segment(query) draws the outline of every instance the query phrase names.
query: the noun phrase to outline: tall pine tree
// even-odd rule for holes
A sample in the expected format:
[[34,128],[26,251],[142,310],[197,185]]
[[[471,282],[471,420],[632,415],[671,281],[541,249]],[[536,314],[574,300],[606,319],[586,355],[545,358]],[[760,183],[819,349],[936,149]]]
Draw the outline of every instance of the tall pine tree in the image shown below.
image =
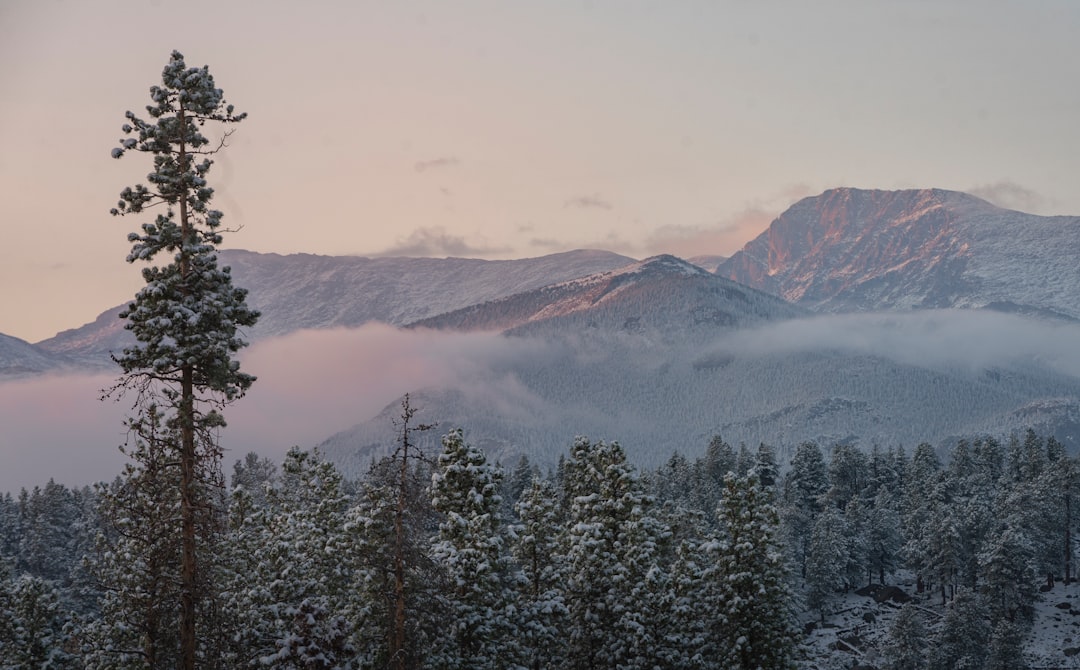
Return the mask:
[[181,670],[194,670],[199,652],[198,610],[208,595],[200,586],[210,569],[199,562],[198,527],[212,524],[206,517],[217,505],[220,457],[214,434],[225,422],[219,410],[249,389],[255,378],[241,371],[233,355],[246,344],[239,329],[254,326],[259,314],[245,304],[246,290],[233,286],[229,268],[218,268],[216,246],[221,244],[222,212],[210,206],[214,191],[207,183],[213,155],[224,146],[228,132],[216,143],[202,133],[207,124],[233,124],[245,118],[226,102],[207,67],[189,69],[181,53],[174,51],[162,73],[162,83],[149,88],[152,104],[147,107],[148,121],[129,111],[122,129],[127,136],[111,154],[117,159],[131,151],[152,155],[154,167],[145,184],[124,188],[113,214],[140,214],[149,208],[161,206],[155,219],[127,237],[132,244],[128,262],[160,262],[159,253],[170,256],[168,262],[143,268],[144,287],[120,315],[138,342],[114,357],[124,373],[114,390],[134,390],[138,395],[137,406],[146,411],[164,411],[171,454],[164,464],[177,469],[175,480],[179,495],[180,561],[177,571]]

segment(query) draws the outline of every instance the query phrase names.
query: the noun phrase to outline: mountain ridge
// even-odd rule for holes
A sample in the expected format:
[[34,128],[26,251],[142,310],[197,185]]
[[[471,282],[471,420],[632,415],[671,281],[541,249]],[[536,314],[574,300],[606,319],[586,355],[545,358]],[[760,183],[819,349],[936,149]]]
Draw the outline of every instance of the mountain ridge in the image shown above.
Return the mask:
[[774,220],[766,230],[719,266],[718,275],[774,294],[814,310],[833,312],[956,307],[975,309],[1005,305],[1012,311],[1028,311],[1080,320],[1080,266],[1074,260],[1080,249],[1080,216],[1041,216],[1005,209],[969,194],[941,189],[921,189],[891,191],[838,188],[800,200]]
[[[260,322],[246,336],[252,341],[302,329],[358,326],[375,320],[397,326],[446,311],[551,283],[616,268],[635,261],[631,258],[601,250],[578,250],[520,260],[490,261],[480,259],[388,257],[324,256],[312,254],[264,254],[242,250],[220,250],[219,264],[231,267],[235,284],[248,290],[248,305],[263,312]],[[91,367],[110,366],[109,354],[134,342],[117,317],[124,305],[109,308],[93,321],[34,344],[41,350]]]

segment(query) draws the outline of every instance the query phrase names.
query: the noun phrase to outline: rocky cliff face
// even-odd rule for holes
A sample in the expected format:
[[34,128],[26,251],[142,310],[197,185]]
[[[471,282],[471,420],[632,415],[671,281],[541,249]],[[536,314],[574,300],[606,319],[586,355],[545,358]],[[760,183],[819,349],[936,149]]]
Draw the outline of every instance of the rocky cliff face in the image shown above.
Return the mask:
[[834,312],[947,307],[984,307],[1080,319],[1080,217],[1043,217],[999,208],[971,195],[937,189],[888,191],[842,188],[799,201],[775,220],[767,230],[718,267],[717,274],[780,296],[811,309]]

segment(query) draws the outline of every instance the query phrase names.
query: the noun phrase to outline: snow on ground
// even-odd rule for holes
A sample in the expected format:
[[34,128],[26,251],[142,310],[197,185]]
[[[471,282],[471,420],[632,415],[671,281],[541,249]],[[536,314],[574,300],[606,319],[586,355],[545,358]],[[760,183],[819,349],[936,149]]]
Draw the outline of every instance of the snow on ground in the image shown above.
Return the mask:
[[[799,621],[806,633],[802,648],[806,656],[799,666],[807,670],[876,669],[885,667],[885,659],[882,654],[890,628],[901,605],[891,600],[879,603],[873,597],[852,592],[842,595],[833,605],[833,613],[827,616],[823,625],[816,613],[807,613]],[[1042,593],[1036,605],[1036,617],[1032,632],[1026,643],[1025,661],[1027,670],[1080,669],[1080,583],[1075,582],[1067,586],[1058,582],[1050,591]],[[912,575],[902,573],[889,582],[911,597],[921,610],[929,635],[937,631],[944,613],[939,591],[917,594]]]

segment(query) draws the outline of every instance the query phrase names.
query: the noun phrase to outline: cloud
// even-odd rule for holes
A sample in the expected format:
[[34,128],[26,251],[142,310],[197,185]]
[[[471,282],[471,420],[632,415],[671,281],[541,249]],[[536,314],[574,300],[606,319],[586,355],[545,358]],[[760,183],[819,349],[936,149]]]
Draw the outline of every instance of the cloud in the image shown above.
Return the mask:
[[1080,352],[1074,344],[1080,340],[1080,325],[1045,322],[1010,314],[979,310],[926,310],[907,313],[885,313],[830,315],[787,321],[752,330],[737,331],[716,344],[717,353],[739,354],[752,356],[787,355],[802,352],[842,352],[886,358],[903,364],[932,368],[960,367],[976,370],[1016,363],[1042,365],[1045,369],[1080,377]]
[[432,170],[456,167],[460,165],[460,160],[452,155],[447,157],[441,157],[429,160],[419,161],[414,164],[414,168],[417,172],[421,173]]
[[580,195],[569,198],[564,204],[564,208],[597,209],[609,210],[613,209],[613,205],[609,202],[597,195]]
[[995,183],[980,185],[968,190],[969,193],[988,201],[1000,207],[1031,213],[1038,213],[1044,211],[1051,203],[1039,193],[1011,181],[1004,180]]
[[394,246],[371,255],[377,257],[406,256],[415,257],[442,257],[446,256],[465,257],[481,257],[509,252],[510,248],[502,247],[476,246],[466,242],[463,236],[451,234],[441,227],[417,228],[406,239],[400,239]]
[[657,228],[644,242],[643,255],[654,255],[660,253],[669,253],[682,257],[690,257],[709,254],[730,256],[767,229],[771,222],[792,204],[810,193],[810,188],[805,184],[792,184],[769,196],[748,201],[742,210],[721,218],[711,223],[699,225],[667,225]]
[[764,231],[776,216],[777,212],[754,208],[750,208],[710,225],[694,226],[667,225],[657,229],[645,240],[644,247],[649,250],[649,255],[660,253],[670,253],[683,258],[705,254],[717,254],[729,256],[743,246],[746,242]]
[[[374,416],[405,393],[432,387],[457,388],[471,397],[482,393],[482,401],[533,408],[544,404],[519,384],[510,369],[515,359],[543,360],[549,345],[538,342],[481,333],[465,334],[417,330],[403,331],[379,323],[358,328],[299,332],[259,342],[242,353],[242,367],[259,378],[246,396],[224,411],[228,425],[221,433],[227,473],[232,463],[251,450],[277,460],[292,446],[311,448],[336,433]],[[45,484],[50,478],[69,486],[87,485],[118,476],[125,461],[118,448],[127,439],[122,419],[130,413],[131,399],[99,402],[100,390],[115,381],[114,375],[68,375],[53,375],[0,383],[0,464],[0,493]]]

